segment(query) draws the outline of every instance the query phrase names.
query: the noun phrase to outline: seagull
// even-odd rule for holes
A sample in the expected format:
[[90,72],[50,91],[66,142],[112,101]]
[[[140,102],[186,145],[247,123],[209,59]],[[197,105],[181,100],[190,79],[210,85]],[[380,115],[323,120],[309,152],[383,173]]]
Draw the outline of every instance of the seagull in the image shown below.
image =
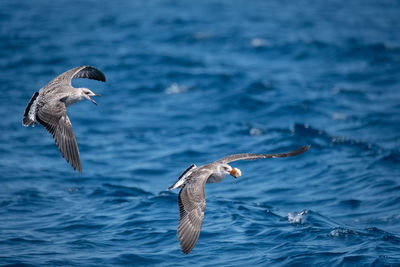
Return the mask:
[[67,71],[58,76],[51,81],[37,92],[34,93],[25,110],[22,124],[27,127],[31,125],[34,126],[38,122],[52,135],[62,155],[71,166],[81,174],[82,170],[78,146],[75,138],[70,120],[67,114],[66,108],[71,105],[82,100],[86,99],[98,105],[91,97],[100,95],[94,93],[90,90],[86,88],[74,88],[71,84],[71,80],[77,78],[86,78],[105,82],[106,78],[102,72],[91,66],[80,66]]
[[198,167],[194,164],[185,170],[174,184],[167,189],[170,190],[177,188],[181,188],[178,197],[178,202],[180,217],[177,232],[177,236],[183,253],[187,254],[193,249],[197,242],[199,237],[204,216],[204,211],[206,206],[205,195],[205,183],[214,183],[222,181],[228,173],[236,178],[240,177],[241,173],[240,169],[232,168],[228,163],[240,160],[251,160],[271,158],[276,158],[289,157],[299,155],[307,151],[310,146],[308,145],[286,153],[268,154],[236,154],[230,155],[213,162]]

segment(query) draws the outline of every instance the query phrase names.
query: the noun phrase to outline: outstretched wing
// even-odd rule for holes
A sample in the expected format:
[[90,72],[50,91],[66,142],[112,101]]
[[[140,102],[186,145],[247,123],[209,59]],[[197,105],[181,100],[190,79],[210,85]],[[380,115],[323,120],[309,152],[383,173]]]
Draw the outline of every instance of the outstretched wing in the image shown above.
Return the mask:
[[64,103],[58,100],[56,101],[49,102],[38,108],[36,115],[36,118],[39,123],[44,126],[47,131],[52,135],[62,155],[71,166],[76,170],[80,172],[82,171],[81,164],[78,147],[73,131],[71,123],[67,115],[66,111],[66,107]]
[[178,201],[180,217],[177,233],[178,239],[180,242],[182,253],[188,254],[193,249],[197,242],[199,237],[204,216],[204,212],[206,205],[204,186],[207,179],[211,173],[211,170],[204,169],[193,173],[194,177],[189,178],[187,182],[181,190],[178,197]]
[[269,154],[246,154],[248,153],[240,154],[235,154],[227,156],[216,161],[216,162],[221,163],[227,163],[240,160],[250,160],[270,158],[274,158],[289,157],[299,155],[305,152],[309,149],[310,145],[306,145],[298,149],[291,151],[283,153]]
[[99,70],[91,66],[80,66],[67,71],[61,74],[48,83],[45,88],[52,88],[53,86],[60,85],[71,85],[71,80],[77,78],[84,78],[96,80],[104,82],[106,81],[105,75]]

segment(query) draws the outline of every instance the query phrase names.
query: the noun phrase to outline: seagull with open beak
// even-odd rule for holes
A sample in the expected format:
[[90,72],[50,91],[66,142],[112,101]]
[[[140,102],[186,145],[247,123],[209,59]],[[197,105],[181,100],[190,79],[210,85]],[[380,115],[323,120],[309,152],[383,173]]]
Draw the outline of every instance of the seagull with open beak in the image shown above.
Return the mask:
[[232,168],[228,163],[240,160],[248,160],[289,157],[299,155],[307,151],[310,146],[308,145],[286,153],[268,154],[238,154],[230,155],[211,163],[197,167],[194,163],[187,169],[186,169],[174,184],[167,189],[169,190],[177,188],[181,188],[178,198],[178,203],[180,216],[177,233],[178,239],[180,243],[182,252],[187,254],[193,249],[197,242],[199,237],[204,216],[204,212],[206,205],[204,188],[206,183],[214,183],[222,181],[228,173],[236,178],[241,177],[241,171],[236,168]]
[[80,173],[82,170],[78,146],[66,108],[71,105],[85,99],[97,104],[91,97],[100,95],[94,93],[87,88],[74,88],[71,84],[71,80],[77,78],[86,78],[104,82],[106,80],[104,74],[99,70],[90,66],[81,66],[72,69],[61,74],[55,78],[33,95],[26,108],[22,122],[24,126],[33,126],[38,122],[52,135],[62,155],[71,166]]

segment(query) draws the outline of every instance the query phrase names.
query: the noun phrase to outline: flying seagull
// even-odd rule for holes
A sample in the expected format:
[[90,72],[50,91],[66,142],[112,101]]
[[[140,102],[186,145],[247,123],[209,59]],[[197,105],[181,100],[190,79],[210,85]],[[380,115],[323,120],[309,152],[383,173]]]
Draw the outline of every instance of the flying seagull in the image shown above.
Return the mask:
[[82,172],[81,164],[78,147],[69,117],[67,115],[66,107],[85,99],[97,104],[91,97],[100,95],[94,93],[90,90],[86,88],[74,88],[71,84],[71,80],[77,78],[86,78],[105,82],[106,78],[102,72],[95,68],[90,66],[80,66],[65,72],[55,78],[33,95],[26,108],[22,122],[24,126],[35,125],[37,121],[52,135],[62,155],[71,166],[77,171]]
[[289,157],[299,155],[307,151],[310,146],[308,145],[286,153],[270,154],[235,154],[227,156],[216,161],[199,167],[193,164],[187,169],[182,174],[174,184],[167,189],[169,190],[177,188],[181,188],[178,198],[178,202],[180,217],[177,231],[177,235],[183,253],[187,254],[193,249],[197,242],[199,237],[204,216],[204,212],[206,205],[204,188],[206,183],[214,183],[222,181],[228,173],[237,179],[241,175],[241,171],[237,168],[233,168],[227,163],[240,160],[251,160],[273,158]]

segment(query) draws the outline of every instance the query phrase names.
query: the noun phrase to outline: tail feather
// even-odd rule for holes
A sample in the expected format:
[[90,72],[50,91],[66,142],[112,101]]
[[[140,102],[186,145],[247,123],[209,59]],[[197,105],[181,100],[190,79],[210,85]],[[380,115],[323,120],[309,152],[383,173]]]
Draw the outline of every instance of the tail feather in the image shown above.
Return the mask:
[[186,169],[181,175],[175,183],[169,187],[168,186],[168,190],[173,190],[171,189],[179,188],[185,183],[186,179],[192,172],[197,166],[195,164],[191,164],[191,166]]
[[38,100],[39,92],[35,92],[28,104],[25,110],[23,120],[22,122],[24,126],[34,125],[36,124],[35,119],[35,112],[37,100]]

